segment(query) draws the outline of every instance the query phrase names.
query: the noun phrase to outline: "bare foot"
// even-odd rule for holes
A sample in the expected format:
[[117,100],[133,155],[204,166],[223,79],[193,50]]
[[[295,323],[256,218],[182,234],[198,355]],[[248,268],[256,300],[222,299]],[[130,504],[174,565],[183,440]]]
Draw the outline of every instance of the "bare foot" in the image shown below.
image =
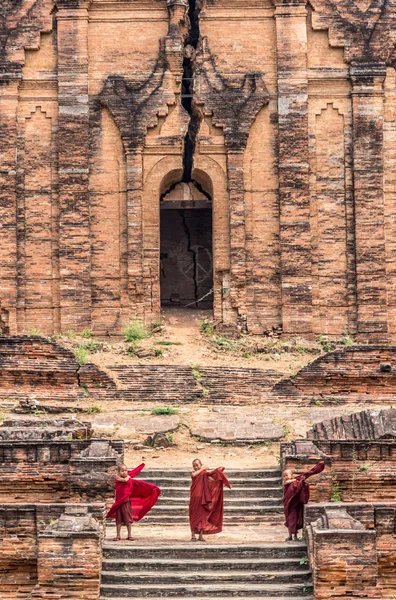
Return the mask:
[[120,541],[121,539],[121,538],[117,536],[118,537],[113,538],[113,541]]

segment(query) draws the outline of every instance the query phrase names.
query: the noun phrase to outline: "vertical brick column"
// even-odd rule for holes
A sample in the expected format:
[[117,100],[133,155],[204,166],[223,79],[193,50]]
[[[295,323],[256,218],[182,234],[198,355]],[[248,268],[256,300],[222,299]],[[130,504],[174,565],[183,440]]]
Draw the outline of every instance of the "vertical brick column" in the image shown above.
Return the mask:
[[376,334],[382,336],[387,333],[386,259],[384,223],[384,151],[383,147],[384,137],[384,82],[386,74],[385,64],[351,64],[353,121],[354,181],[355,229],[358,320],[357,334]]
[[282,320],[284,333],[306,333],[312,331],[312,274],[310,244],[310,213],[308,151],[308,87],[307,64],[307,14],[304,0],[275,0],[275,11],[277,39],[278,91],[279,134],[279,170],[282,289]]
[[31,599],[40,600],[50,598],[54,600],[98,600],[99,596],[102,558],[102,533],[100,524],[88,512],[88,507],[75,505],[67,507],[65,512],[58,520],[39,535],[38,556],[38,583],[31,595]]
[[247,312],[246,303],[246,225],[245,204],[244,183],[243,154],[244,146],[240,149],[230,150],[227,157],[229,193],[230,229],[230,247],[231,277],[230,296],[232,306],[237,310],[238,322],[243,328],[246,326]]
[[91,299],[90,284],[89,198],[89,118],[88,85],[88,0],[79,0],[73,4],[76,8],[68,9],[68,0],[59,0],[57,4],[58,50],[59,131],[59,195],[60,217],[59,229],[60,243],[60,288],[61,322],[62,330],[72,329],[78,331],[90,326]]
[[8,66],[0,64],[1,73],[0,80],[0,236],[1,240],[0,249],[0,305],[7,313],[7,319],[11,333],[17,333],[16,313],[17,291],[16,287],[17,275],[17,236],[16,213],[16,164],[17,124],[18,88],[20,80],[20,74],[7,72]]
[[326,529],[314,530],[310,542],[310,558],[314,582],[316,600],[326,600],[330,598],[364,597],[372,599],[381,597],[380,591],[377,586],[378,569],[377,565],[376,532],[362,529],[353,529],[352,524],[348,530],[330,527]]

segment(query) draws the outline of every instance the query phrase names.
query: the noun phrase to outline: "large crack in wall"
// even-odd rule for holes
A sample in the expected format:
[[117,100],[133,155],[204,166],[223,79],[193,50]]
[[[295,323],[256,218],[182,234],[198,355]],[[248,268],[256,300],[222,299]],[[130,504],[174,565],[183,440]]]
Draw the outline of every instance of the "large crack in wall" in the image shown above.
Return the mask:
[[190,116],[190,121],[187,133],[185,138],[183,164],[184,168],[183,177],[183,181],[187,183],[192,181],[192,174],[197,135],[201,119],[201,115],[194,105],[194,86],[195,60],[196,54],[200,40],[200,14],[203,6],[199,0],[189,0],[189,9],[188,13],[189,19],[189,34],[185,41],[183,67],[182,105]]
[[193,262],[193,266],[194,272],[193,271],[194,291],[194,298],[196,302],[196,306],[198,307],[199,294],[198,293],[198,280],[197,276],[198,266],[198,259],[196,251],[192,248],[191,243],[191,235],[187,223],[185,216],[184,210],[181,210],[180,213],[182,220],[184,230],[187,238],[188,246],[188,252],[191,253],[192,258]]

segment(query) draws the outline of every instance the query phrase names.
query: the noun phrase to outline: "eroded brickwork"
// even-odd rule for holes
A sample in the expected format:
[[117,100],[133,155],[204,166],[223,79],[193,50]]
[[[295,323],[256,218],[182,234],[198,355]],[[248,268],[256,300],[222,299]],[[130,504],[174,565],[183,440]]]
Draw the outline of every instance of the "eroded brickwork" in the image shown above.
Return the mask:
[[[169,252],[161,243],[160,199],[181,182],[195,182],[212,207],[213,246],[183,243],[178,248],[196,262],[183,276],[198,297],[199,256],[213,260],[213,269],[203,266],[208,275],[205,290],[213,287],[214,319],[256,333],[280,327],[289,334],[338,334],[347,331],[365,338],[384,338],[396,333],[395,259],[394,242],[395,125],[394,6],[381,1],[378,6],[313,0],[308,7],[303,0],[130,0],[121,4],[95,0],[26,0],[16,3],[4,1],[0,18],[0,218],[2,227],[0,313],[0,330],[18,334],[34,328],[46,334],[72,329],[117,334],[131,317],[157,322],[161,305],[160,256]],[[191,199],[182,208],[194,220],[197,205]],[[177,280],[172,280],[172,293],[180,296]]]

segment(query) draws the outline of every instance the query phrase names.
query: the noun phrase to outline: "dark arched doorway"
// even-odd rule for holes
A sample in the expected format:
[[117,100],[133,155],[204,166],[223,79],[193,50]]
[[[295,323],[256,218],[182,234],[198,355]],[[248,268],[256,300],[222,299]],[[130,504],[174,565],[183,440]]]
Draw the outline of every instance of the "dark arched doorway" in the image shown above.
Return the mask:
[[212,231],[212,204],[211,197],[201,188],[192,183],[179,183],[161,197],[160,208],[160,255],[161,305],[208,309],[213,308],[213,254]]

